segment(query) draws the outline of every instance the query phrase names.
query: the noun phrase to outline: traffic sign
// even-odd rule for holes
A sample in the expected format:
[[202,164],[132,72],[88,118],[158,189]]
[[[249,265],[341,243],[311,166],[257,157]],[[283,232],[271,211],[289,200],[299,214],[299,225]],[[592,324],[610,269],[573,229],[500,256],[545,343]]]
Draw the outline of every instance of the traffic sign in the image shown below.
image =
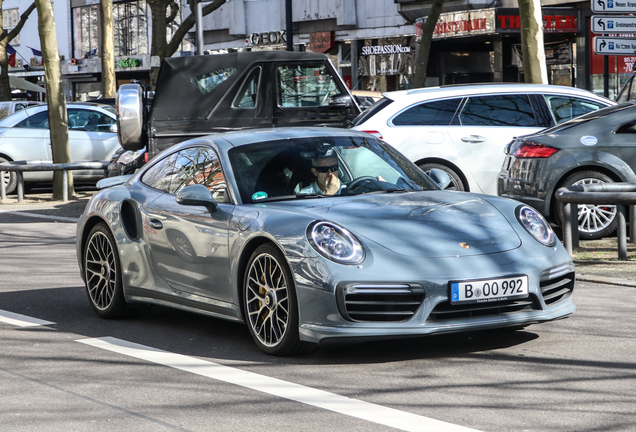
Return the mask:
[[614,34],[619,33],[636,33],[636,16],[623,15],[621,16],[613,16],[593,15],[591,19],[592,25],[592,32],[597,34],[602,33],[610,33]]
[[591,0],[591,8],[593,12],[598,13],[636,13],[636,0]]
[[594,50],[595,54],[606,55],[632,55],[636,54],[636,39],[630,38],[615,38],[598,36],[594,38]]

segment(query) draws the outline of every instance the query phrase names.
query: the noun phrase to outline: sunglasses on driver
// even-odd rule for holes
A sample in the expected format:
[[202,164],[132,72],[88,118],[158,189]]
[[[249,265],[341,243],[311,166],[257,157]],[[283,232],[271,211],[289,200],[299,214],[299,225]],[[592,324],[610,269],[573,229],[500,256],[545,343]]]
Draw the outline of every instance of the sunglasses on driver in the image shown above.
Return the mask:
[[337,164],[333,164],[335,165],[327,166],[314,166],[313,168],[320,173],[326,173],[329,171],[335,172],[339,170],[339,165]]

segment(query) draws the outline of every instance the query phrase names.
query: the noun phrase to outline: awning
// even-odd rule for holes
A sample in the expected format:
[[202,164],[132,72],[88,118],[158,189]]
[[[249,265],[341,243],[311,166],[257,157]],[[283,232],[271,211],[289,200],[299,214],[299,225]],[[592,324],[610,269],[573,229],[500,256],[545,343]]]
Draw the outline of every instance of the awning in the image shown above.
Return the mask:
[[11,87],[28,91],[39,92],[44,93],[46,92],[45,88],[18,77],[12,76],[10,74],[9,78]]

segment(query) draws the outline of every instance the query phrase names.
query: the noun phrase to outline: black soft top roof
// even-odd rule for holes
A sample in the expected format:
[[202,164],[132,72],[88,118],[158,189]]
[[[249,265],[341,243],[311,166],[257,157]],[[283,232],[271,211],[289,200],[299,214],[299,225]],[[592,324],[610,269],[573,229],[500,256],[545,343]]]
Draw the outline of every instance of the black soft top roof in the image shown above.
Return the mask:
[[[281,62],[310,61],[324,61],[328,58],[325,54],[280,51],[255,51],[213,55],[166,58],[162,62],[152,106],[151,116],[153,120],[185,120],[204,119],[211,110],[233,84],[242,77],[244,72],[254,63],[277,61]],[[191,83],[191,78],[231,67],[237,71],[207,94],[203,94]]]

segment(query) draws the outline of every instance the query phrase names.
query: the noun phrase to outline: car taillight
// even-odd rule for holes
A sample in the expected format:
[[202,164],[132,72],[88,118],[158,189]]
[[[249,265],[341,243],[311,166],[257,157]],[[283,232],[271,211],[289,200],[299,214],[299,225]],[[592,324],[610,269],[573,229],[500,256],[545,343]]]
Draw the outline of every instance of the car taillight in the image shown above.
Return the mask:
[[147,163],[149,159],[148,153],[147,151],[144,155],[144,161]]
[[374,136],[379,139],[384,139],[379,131],[371,130],[365,130],[362,132],[365,132]]
[[517,158],[548,158],[560,150],[555,148],[535,144],[525,143],[514,151],[513,155]]

